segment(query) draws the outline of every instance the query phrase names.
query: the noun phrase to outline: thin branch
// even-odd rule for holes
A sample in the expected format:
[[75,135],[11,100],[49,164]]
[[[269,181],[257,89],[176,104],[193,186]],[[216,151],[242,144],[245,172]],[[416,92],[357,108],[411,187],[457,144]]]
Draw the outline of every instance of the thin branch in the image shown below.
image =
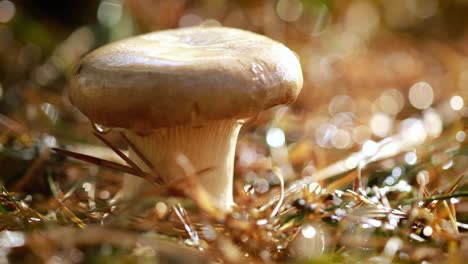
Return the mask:
[[[213,199],[199,183],[196,179],[198,175],[193,165],[185,155],[181,154],[176,157],[176,161],[181,168],[184,172],[185,177],[182,177],[189,186],[186,190],[189,195],[199,207],[210,215],[210,216],[220,220],[225,218],[225,213],[216,206],[215,205]],[[210,171],[208,170],[202,170],[205,171]]]
[[420,198],[413,198],[402,201],[401,205],[410,204],[414,202],[421,201],[427,201],[442,200],[446,200],[451,198],[464,197],[468,197],[468,191],[463,191],[461,192],[454,193],[450,194],[436,195],[430,197]]
[[[83,154],[78,153],[63,149],[59,148],[52,148],[52,150],[60,154],[89,163],[99,166],[104,167],[133,175],[138,177],[145,178],[140,175],[131,167],[114,162]],[[147,174],[146,177],[151,177],[151,175],[144,172],[144,174]]]
[[[445,195],[449,195],[453,193],[455,191],[462,180],[464,176],[465,175],[461,175],[455,182],[452,186],[448,191],[443,194]],[[431,206],[432,211],[440,205],[440,201],[435,204]],[[423,204],[423,208],[424,207],[428,206],[430,202],[427,202],[427,201]]]
[[449,190],[446,194],[452,194],[459,185],[462,180],[463,179],[465,175],[461,175]]
[[445,199],[442,203],[444,206],[449,217],[450,223],[452,224],[452,228],[454,229],[455,234],[459,234],[459,230],[458,229],[456,217],[452,212],[446,200]]
[[141,152],[129,138],[121,131],[119,131],[120,136],[122,137],[129,147],[131,149],[135,152],[140,159],[144,162],[146,166],[152,170],[154,170],[154,166]]
[[122,137],[129,147],[129,148],[133,150],[140,160],[143,161],[148,168],[151,169],[152,173],[155,178],[157,178],[157,182],[161,183],[162,184],[167,182],[156,172],[154,165],[141,153],[141,152],[136,146],[123,132],[119,131],[120,136]]
[[102,136],[95,132],[92,133],[97,137],[105,144],[110,148],[131,167],[135,170],[135,172],[139,174],[142,178],[145,178],[149,182],[155,186],[155,183],[161,184],[160,179],[152,177],[154,176],[152,175],[147,173],[145,174],[141,168],[121,151],[117,148],[112,145],[109,141]]
[[273,218],[278,212],[280,208],[283,203],[285,195],[284,182],[283,176],[282,175],[280,171],[276,168],[275,167],[272,171],[275,176],[279,179],[280,183],[281,190],[280,194],[280,198],[278,201],[277,205],[276,205],[271,213],[270,218]]
[[200,240],[197,232],[190,220],[187,213],[183,207],[179,202],[178,204],[173,206],[173,209],[179,219],[182,223],[185,229],[196,246],[198,246],[200,242]]

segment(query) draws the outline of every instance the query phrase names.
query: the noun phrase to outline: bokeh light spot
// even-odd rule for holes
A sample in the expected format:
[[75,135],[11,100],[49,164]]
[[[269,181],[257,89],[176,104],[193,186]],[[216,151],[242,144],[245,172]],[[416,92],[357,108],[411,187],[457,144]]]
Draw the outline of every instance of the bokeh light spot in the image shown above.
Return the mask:
[[302,235],[306,238],[311,238],[315,237],[315,236],[317,232],[315,228],[311,225],[306,225],[301,231]]
[[395,115],[399,113],[402,109],[404,105],[404,98],[400,91],[399,91],[395,89],[390,89],[392,90],[387,90],[375,101],[378,111],[380,111],[391,115]]
[[98,20],[101,25],[108,27],[112,27],[118,24],[121,19],[122,15],[122,6],[120,1],[118,0],[105,0],[100,3],[100,4],[98,8],[97,15]]
[[337,131],[338,130],[336,126],[328,123],[327,123],[320,125],[317,129],[315,135],[316,141],[319,146],[327,148],[327,147],[331,147],[330,142],[332,138]]
[[465,141],[466,135],[467,134],[463,131],[458,131],[455,136],[455,137],[458,142],[462,142]]
[[280,18],[281,19],[287,22],[293,22],[297,20],[301,15],[303,10],[303,6],[302,1],[298,0],[280,0],[277,2],[276,9],[277,13]]
[[450,105],[453,110],[457,111],[461,110],[464,106],[464,101],[462,97],[457,95],[452,97],[451,97],[450,101]]
[[4,0],[5,1],[0,1],[0,23],[6,23],[10,21],[15,15],[16,9],[14,4],[10,1]]
[[370,122],[370,127],[372,131],[373,134],[379,137],[384,137],[388,135],[392,131],[393,125],[393,119],[387,115],[383,113],[376,113],[371,117]]
[[400,124],[401,129],[400,130],[400,135],[408,144],[413,145],[419,145],[423,143],[426,139],[427,137],[427,133],[424,122],[422,120],[414,118],[410,118],[403,120]]
[[417,156],[415,152],[409,152],[404,155],[404,159],[407,164],[412,165],[416,164],[417,160]]
[[278,128],[271,128],[267,131],[266,140],[268,145],[272,147],[280,147],[284,145],[285,143],[285,135],[282,129]]
[[346,21],[345,21],[347,29],[365,38],[367,38],[374,34],[379,28],[380,20],[380,15],[378,10],[374,4],[370,1],[364,0],[358,1],[353,1],[348,10],[346,16]]
[[332,144],[335,148],[340,149],[346,149],[351,147],[353,142],[350,134],[348,131],[342,129],[338,129],[331,139]]
[[409,93],[409,100],[412,106],[418,109],[426,109],[432,105],[433,101],[433,96],[434,98],[433,90],[430,84],[426,82],[417,82],[419,83],[416,83],[410,88]]

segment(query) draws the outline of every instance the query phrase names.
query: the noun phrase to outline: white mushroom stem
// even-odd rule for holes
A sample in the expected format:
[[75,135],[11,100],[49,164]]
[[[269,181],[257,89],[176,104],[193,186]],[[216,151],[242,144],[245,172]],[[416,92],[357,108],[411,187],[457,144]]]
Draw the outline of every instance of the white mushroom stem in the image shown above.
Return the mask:
[[[138,149],[154,166],[156,171],[167,183],[185,176],[183,169],[177,162],[177,155],[182,154],[186,156],[193,165],[196,171],[201,171],[208,169],[199,175],[198,182],[210,195],[216,206],[228,212],[233,204],[233,171],[235,148],[240,125],[236,119],[211,121],[201,126],[184,125],[155,129],[148,135],[142,136],[133,132],[125,132],[129,138]],[[127,174],[124,179],[123,194],[124,198],[131,198],[140,194],[149,184],[142,179]],[[148,169],[135,152],[130,150],[130,158],[143,168]]]

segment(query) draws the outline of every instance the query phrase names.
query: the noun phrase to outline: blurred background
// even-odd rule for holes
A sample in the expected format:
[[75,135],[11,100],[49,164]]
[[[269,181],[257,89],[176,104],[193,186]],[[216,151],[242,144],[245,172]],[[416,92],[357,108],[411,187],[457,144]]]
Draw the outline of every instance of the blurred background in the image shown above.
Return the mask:
[[[307,138],[310,149],[334,160],[370,140],[377,141],[403,130],[420,142],[440,134],[444,125],[468,114],[464,101],[468,95],[468,1],[464,0],[354,0],[273,0],[253,1],[201,0],[197,1],[185,0],[160,1],[154,0],[106,0],[66,1],[54,0],[18,1],[1,0],[0,5],[0,120],[3,127],[20,135],[28,129],[50,146],[71,141],[92,141],[88,121],[70,105],[66,96],[67,79],[76,61],[89,51],[108,42],[150,31],[204,24],[242,28],[266,35],[285,44],[297,53],[302,63],[305,82],[303,91],[291,110],[295,115],[277,126],[283,129],[294,128],[286,137],[281,129],[272,131],[270,141],[289,142]],[[25,145],[29,139],[19,137]]]
[[[118,161],[110,150],[104,147],[92,134],[93,129],[86,117],[70,104],[67,97],[68,80],[74,66],[83,55],[97,47],[116,40],[151,31],[200,25],[237,27],[266,35],[290,47],[300,59],[304,75],[304,87],[297,101],[289,107],[277,107],[248,122],[242,129],[236,152],[236,203],[251,201],[244,192],[259,199],[260,205],[280,188],[278,180],[271,171],[272,163],[279,168],[288,184],[293,180],[317,177],[316,172],[332,164],[339,164],[334,170],[320,175],[339,174],[373,159],[384,145],[391,141],[398,143],[388,153],[401,155],[385,160],[372,168],[365,186],[378,186],[394,198],[413,198],[423,194],[426,187],[435,193],[449,189],[455,178],[468,172],[467,138],[468,96],[468,0],[156,0],[0,0],[0,183],[21,198],[21,203],[48,215],[62,223],[81,226],[81,219],[91,223],[105,220],[114,212],[122,175],[90,164],[65,162],[64,157],[50,152],[50,147],[62,147],[110,160]],[[0,214],[0,225],[12,230],[23,230],[37,224],[28,218],[21,220]],[[452,197],[450,204],[457,204],[457,216],[460,222],[468,222],[468,204]],[[351,185],[354,175],[333,182],[335,189]],[[137,230],[159,228],[152,217],[147,226],[136,223],[132,228]],[[63,205],[69,206],[79,217],[68,213],[49,213]],[[105,136],[120,147],[126,146],[113,132]],[[316,254],[307,247],[297,256]],[[459,182],[461,191],[466,190],[467,177]],[[452,248],[436,245],[429,251],[444,250]],[[343,231],[352,226],[353,221],[343,223]],[[361,240],[361,234],[356,233],[357,241]],[[37,250],[39,256],[47,250]],[[334,163],[345,158],[345,163]],[[461,246],[460,252],[468,252]]]

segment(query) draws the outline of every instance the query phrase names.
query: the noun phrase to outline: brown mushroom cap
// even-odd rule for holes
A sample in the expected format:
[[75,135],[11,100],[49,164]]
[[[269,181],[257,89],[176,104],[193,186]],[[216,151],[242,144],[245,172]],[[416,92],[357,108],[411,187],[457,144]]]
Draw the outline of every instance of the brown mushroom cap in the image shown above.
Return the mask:
[[187,28],[161,31],[138,36],[106,45],[85,56],[77,67],[71,81],[69,96],[72,103],[94,122],[107,126],[143,130],[182,124],[200,124],[206,121],[214,120],[249,117],[264,109],[280,104],[286,104],[294,101],[302,87],[303,82],[301,68],[297,58],[287,47],[264,36],[237,29],[222,27],[193,27]]

